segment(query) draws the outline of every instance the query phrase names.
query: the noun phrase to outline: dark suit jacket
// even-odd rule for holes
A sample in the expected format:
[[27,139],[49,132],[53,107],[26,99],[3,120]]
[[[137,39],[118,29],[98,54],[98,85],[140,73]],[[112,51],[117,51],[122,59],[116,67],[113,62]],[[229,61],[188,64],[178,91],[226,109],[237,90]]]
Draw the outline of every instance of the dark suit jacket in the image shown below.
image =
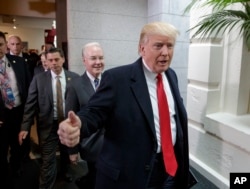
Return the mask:
[[65,110],[66,116],[68,112],[68,111],[73,110],[74,112],[78,112],[79,111],[81,106],[85,106],[87,103],[89,99],[95,92],[90,80],[88,77],[86,71],[81,77],[77,78],[74,79],[67,88],[66,93]]
[[[83,123],[81,133],[86,136],[93,132],[105,122],[106,128],[103,147],[97,163],[97,172],[96,189],[145,189],[149,180],[155,156],[157,152],[157,142],[153,114],[150,97],[143,70],[141,57],[135,63],[108,70],[104,72],[98,91],[91,97],[87,106],[78,113]],[[187,188],[188,178],[189,162],[187,122],[187,116],[183,102],[179,92],[177,78],[175,73],[170,67],[166,72],[175,102],[177,134],[177,140],[175,146],[175,150],[178,164],[178,168],[176,177],[178,186],[177,189],[183,189]]]
[[[48,71],[43,73],[35,75],[33,78],[29,88],[29,92],[27,100],[24,111],[23,121],[21,129],[22,130],[30,131],[31,126],[35,116],[37,115],[37,128],[39,140],[45,140],[48,136],[51,131],[51,130],[53,123],[53,96],[51,80],[51,73],[52,72]],[[78,74],[65,70],[66,80],[66,85],[74,78],[79,76]]]
[[45,71],[42,65],[39,65],[35,67],[34,70],[34,75],[44,72],[45,72]]
[[[36,67],[37,63],[40,59],[39,55],[37,55],[34,53],[31,54],[33,55],[26,53],[22,53],[22,57],[24,60],[29,71],[30,76],[33,77],[34,73],[34,68]],[[7,54],[10,55],[10,53]]]
[[24,58],[29,70],[32,77],[33,77],[34,73],[34,70],[37,64],[37,63],[40,59],[39,55],[38,55],[35,53],[30,54],[26,53],[23,53],[23,58]]
[[[76,78],[67,86],[66,95],[65,106],[65,110],[66,116],[70,110],[74,110],[72,111],[77,112],[81,109],[79,108],[86,106],[87,103],[90,98],[95,92],[95,91],[88,76],[86,72],[81,76],[82,77]],[[93,152],[91,156],[85,153],[81,153],[79,154],[84,154],[80,157],[88,161],[95,162],[98,155],[102,146],[103,140],[101,139],[99,140],[95,140],[97,141],[94,150],[92,146],[92,152]],[[79,146],[72,148],[69,149],[69,153],[72,154],[78,153],[81,149],[79,144]],[[86,139],[83,141],[82,137],[81,140],[83,144]],[[97,138],[103,138],[103,136],[101,136]]]
[[[17,85],[21,99],[22,103],[25,103],[26,100],[28,95],[28,90],[31,79],[27,66],[23,58],[17,56],[6,54],[7,60],[8,58],[9,63],[13,70],[14,71],[17,83]],[[0,94],[0,120],[4,120],[4,116],[3,118],[4,112],[3,114],[4,108],[4,103],[3,101],[1,91]]]

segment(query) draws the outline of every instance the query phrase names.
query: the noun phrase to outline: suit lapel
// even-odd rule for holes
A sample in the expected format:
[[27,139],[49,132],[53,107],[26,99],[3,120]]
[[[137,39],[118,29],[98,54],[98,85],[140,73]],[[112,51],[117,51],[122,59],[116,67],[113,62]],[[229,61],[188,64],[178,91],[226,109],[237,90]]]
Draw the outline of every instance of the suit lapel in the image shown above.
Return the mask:
[[72,78],[70,76],[69,72],[66,70],[64,70],[66,82],[66,87],[68,83]]
[[[49,100],[52,106],[53,106],[53,95],[52,84],[53,86],[52,80],[51,71],[48,71],[43,74],[46,74],[46,77],[44,79],[46,89],[47,89]],[[41,76],[40,78],[42,78]]]
[[134,67],[131,74],[131,88],[142,110],[145,115],[145,119],[146,118],[153,133],[156,138],[155,131],[154,120],[153,116],[153,112],[151,104],[151,102],[145,77],[142,66],[142,62],[140,58],[134,65]]
[[10,56],[6,55],[7,59],[7,61],[8,61],[6,65],[10,64],[12,68],[13,72],[14,71],[17,83],[20,83],[17,81],[20,81],[22,77],[22,74],[25,74],[20,70],[20,66],[18,69],[18,64],[24,63],[22,62],[18,62],[17,64],[17,60],[14,59],[14,56]]
[[186,115],[186,111],[184,106],[183,103],[182,97],[180,95],[178,87],[178,83],[177,78],[173,71],[172,71],[170,67],[166,72],[165,72],[169,82],[170,87],[172,94],[173,97],[175,102],[176,116],[182,115],[183,117],[180,119],[185,120],[187,119],[187,117],[183,115]]
[[86,89],[85,91],[89,97],[93,95],[95,92],[95,91],[88,76],[87,75],[86,71],[81,77],[81,81],[82,81],[81,83],[82,87]]

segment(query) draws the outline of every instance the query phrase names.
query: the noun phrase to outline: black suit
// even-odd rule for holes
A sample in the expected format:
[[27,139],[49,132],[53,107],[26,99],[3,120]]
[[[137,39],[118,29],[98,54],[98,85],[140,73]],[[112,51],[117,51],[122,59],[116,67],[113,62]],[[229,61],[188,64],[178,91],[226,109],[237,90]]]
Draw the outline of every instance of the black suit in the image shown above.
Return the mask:
[[[106,124],[103,147],[101,152],[97,161],[97,166],[96,189],[146,189],[151,175],[157,151],[157,142],[154,121],[153,112],[148,88],[143,70],[143,65],[141,57],[135,63],[108,70],[104,72],[100,85],[96,93],[91,97],[87,106],[78,113],[82,121],[81,134],[87,136],[94,132],[102,126],[105,121]],[[186,189],[188,182],[189,161],[188,148],[187,115],[178,88],[177,78],[175,72],[170,68],[165,72],[169,83],[175,103],[175,118],[177,130],[175,149],[178,166],[176,177],[177,189]]]
[[[20,57],[24,58],[24,60],[29,71],[29,73],[31,77],[32,78],[34,74],[34,68],[36,67],[37,63],[40,59],[39,55],[38,55],[34,53],[30,54],[26,53],[22,53],[22,56]],[[10,55],[10,53],[7,54]]]
[[34,70],[37,65],[37,64],[40,59],[39,55],[38,55],[35,53],[30,54],[26,53],[21,53],[23,54],[23,58],[24,58],[29,70],[32,77],[33,77],[34,73]]
[[[72,110],[77,113],[80,109],[80,108],[86,105],[89,99],[95,92],[95,90],[92,85],[90,79],[87,74],[86,72],[79,78],[77,78],[73,80],[67,88],[66,95],[65,108],[65,112],[68,113],[68,111]],[[81,178],[86,180],[86,182],[80,182],[78,183],[86,187],[86,189],[94,188],[95,177],[96,173],[95,162],[100,150],[102,145],[102,140],[101,143],[98,143],[98,146],[95,151],[97,152],[95,155],[96,157],[92,157],[90,158],[86,157],[83,159],[87,160],[88,166],[88,175]],[[70,154],[78,153],[78,148],[73,148],[75,149],[70,149]]]
[[[52,79],[51,70],[43,73],[34,76],[29,89],[29,93],[27,101],[25,105],[24,115],[21,130],[29,131],[32,125],[32,121],[36,115],[37,119],[37,130],[39,142],[41,149],[43,162],[40,171],[41,175],[40,182],[40,187],[49,188],[53,187],[56,177],[57,170],[56,167],[56,151],[59,140],[57,133],[58,126],[58,122],[54,118],[53,92],[52,85]],[[67,167],[69,163],[69,156],[67,152],[67,148],[65,146],[59,145],[60,149],[61,165],[61,171],[66,171]],[[76,77],[80,77],[76,73],[65,70],[64,69],[66,81],[67,86],[71,80]]]
[[78,112],[79,111],[81,106],[85,106],[87,103],[89,99],[95,92],[90,80],[88,77],[86,71],[82,76],[73,80],[67,88],[66,92],[65,111],[66,112],[73,110],[74,112]]
[[35,67],[34,70],[34,75],[44,72],[45,72],[45,70],[43,66],[41,65],[39,65]]
[[[9,60],[6,66],[10,66],[13,69],[17,84],[18,91],[21,99],[21,104],[17,107],[10,109],[5,108],[1,93],[0,94],[0,120],[5,123],[0,128],[0,181],[5,181],[8,174],[7,168],[8,162],[7,163],[8,149],[10,145],[10,163],[13,173],[14,173],[20,169],[21,162],[25,155],[23,150],[20,146],[18,140],[18,133],[19,133],[22,120],[22,117],[24,109],[24,105],[26,101],[27,97],[29,84],[31,79],[25,62],[23,58],[16,56],[6,54],[6,58]],[[23,142],[26,143],[26,141]]]

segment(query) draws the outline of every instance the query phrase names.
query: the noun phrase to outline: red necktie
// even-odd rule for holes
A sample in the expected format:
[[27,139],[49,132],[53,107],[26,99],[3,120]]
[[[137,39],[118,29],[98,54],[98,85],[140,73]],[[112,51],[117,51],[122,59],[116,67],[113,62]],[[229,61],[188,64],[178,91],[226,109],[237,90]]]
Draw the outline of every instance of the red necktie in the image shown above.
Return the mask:
[[157,94],[158,102],[159,116],[161,143],[165,168],[167,173],[172,176],[175,176],[178,165],[176,160],[173,146],[172,141],[171,129],[170,124],[170,116],[168,104],[166,94],[165,95],[162,79],[162,75],[158,73],[157,78]]

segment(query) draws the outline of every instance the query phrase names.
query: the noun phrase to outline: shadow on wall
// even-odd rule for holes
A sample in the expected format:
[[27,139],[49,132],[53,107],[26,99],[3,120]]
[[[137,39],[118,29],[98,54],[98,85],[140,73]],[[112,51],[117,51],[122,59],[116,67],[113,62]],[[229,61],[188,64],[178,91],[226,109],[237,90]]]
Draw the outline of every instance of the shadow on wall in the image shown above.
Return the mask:
[[29,6],[30,10],[36,11],[42,14],[47,14],[51,12],[55,12],[56,7],[55,6],[55,2],[48,2],[45,0],[41,0],[39,1],[29,2]]

